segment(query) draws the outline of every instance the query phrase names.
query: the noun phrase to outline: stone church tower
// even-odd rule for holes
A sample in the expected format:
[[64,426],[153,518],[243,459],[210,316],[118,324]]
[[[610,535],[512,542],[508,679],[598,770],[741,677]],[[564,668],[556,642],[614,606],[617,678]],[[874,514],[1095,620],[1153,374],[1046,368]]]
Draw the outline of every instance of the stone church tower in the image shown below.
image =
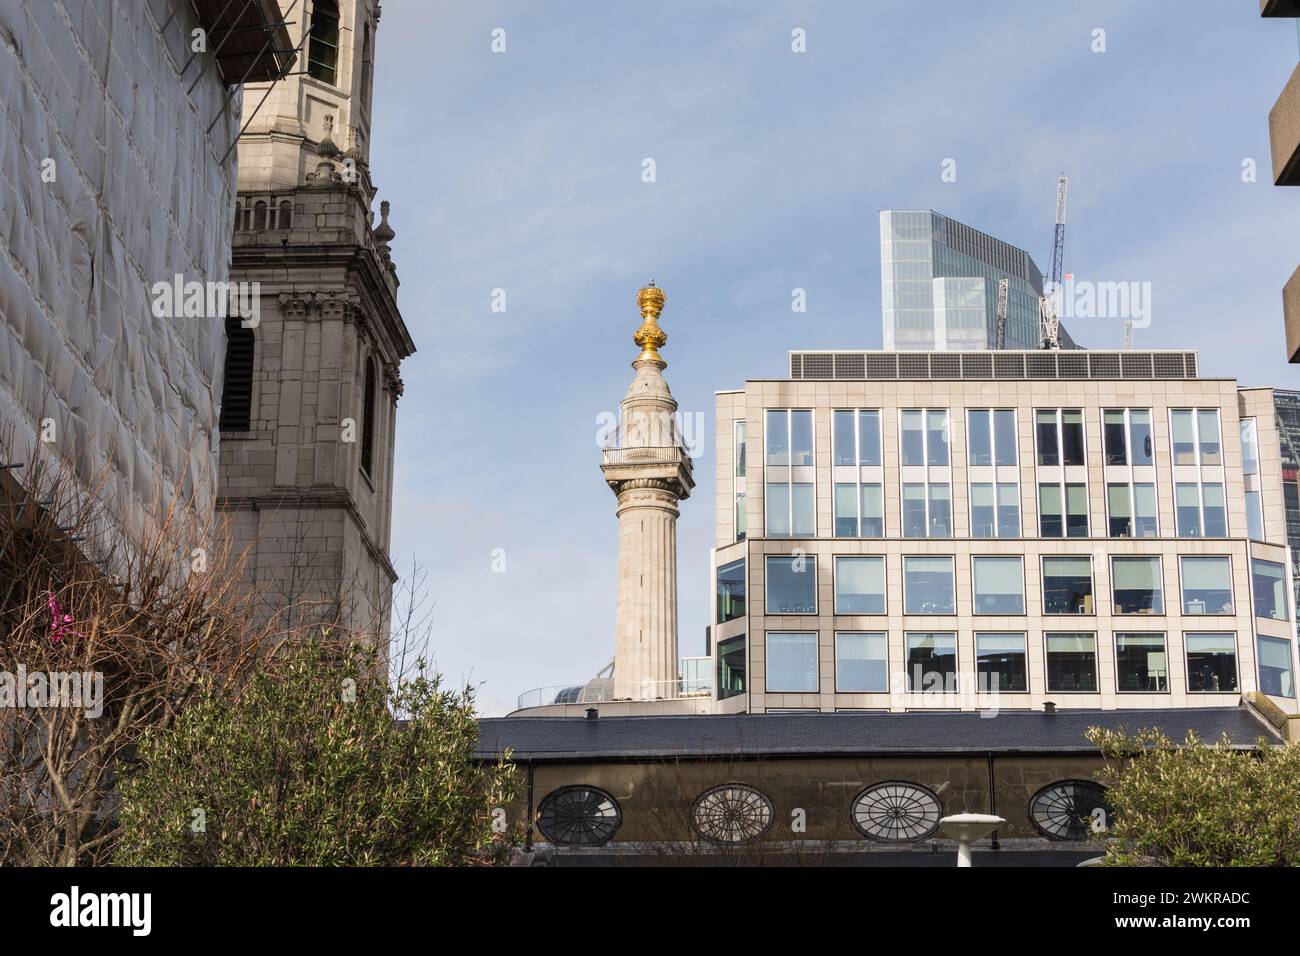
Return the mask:
[[398,280],[389,245],[394,238],[385,201],[375,224],[369,158],[374,45],[380,13],[378,0],[299,0],[288,28],[299,54],[295,73],[272,85],[249,83],[242,92],[245,130],[238,147],[237,205],[230,280],[260,284],[260,314],[252,320],[228,319],[220,430],[218,508],[226,513],[243,545],[253,545],[249,573],[274,608],[287,610],[293,621],[330,620],[353,630],[386,633],[395,572],[388,556],[397,404],[403,388],[399,364],[416,349],[397,307]]
[[619,447],[604,450],[601,471],[618,500],[619,562],[617,593],[614,698],[640,700],[677,697],[678,669],[676,527],[679,501],[688,497],[693,486],[692,461],[684,449],[676,417],[677,405],[661,372],[667,367],[657,351],[666,344],[667,335],[657,324],[666,296],[653,282],[637,294],[643,321],[633,340],[643,350],[632,364],[636,374],[621,404]]

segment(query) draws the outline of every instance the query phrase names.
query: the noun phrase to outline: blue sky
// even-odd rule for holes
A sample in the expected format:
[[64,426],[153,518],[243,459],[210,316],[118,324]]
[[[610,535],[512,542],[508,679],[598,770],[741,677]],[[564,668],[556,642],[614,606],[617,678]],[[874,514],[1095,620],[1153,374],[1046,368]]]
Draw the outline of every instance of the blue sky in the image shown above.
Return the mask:
[[[433,659],[449,680],[479,684],[482,711],[503,714],[526,688],[584,681],[613,656],[616,553],[614,498],[600,477],[596,416],[615,410],[631,377],[637,289],[652,276],[666,290],[667,377],[684,412],[713,419],[713,392],[785,373],[787,349],[880,347],[879,209],[930,207],[1029,250],[1044,268],[1050,259],[1056,175],[1071,176],[1065,267],[1080,279],[1152,282],[1152,327],[1138,331],[1138,347],[1199,349],[1202,375],[1238,377],[1245,384],[1300,387],[1300,375],[1283,361],[1280,289],[1295,267],[1299,193],[1272,187],[1267,114],[1298,60],[1295,23],[1260,19],[1254,2],[1010,2],[801,2],[556,0],[429,2],[387,0],[378,33],[372,166],[381,197],[391,199],[402,312],[420,351],[403,365],[392,554],[402,570],[415,558],[429,570]],[[713,513],[711,430],[679,523],[680,652],[700,654],[708,620]],[[1085,347],[1119,348],[1120,322],[1075,320],[1070,330]],[[790,311],[793,288],[807,289],[807,312]],[[790,51],[793,29],[806,30],[806,54]],[[657,182],[642,183],[642,159],[655,159]],[[1242,182],[1242,160],[1258,163],[1258,182]],[[493,29],[505,30],[506,53],[491,52]],[[956,160],[956,182],[942,182],[941,164]],[[496,288],[506,290],[506,312],[490,309]],[[505,549],[506,572],[492,572],[495,548]],[[1105,29],[1105,53],[1092,52],[1096,28]]]

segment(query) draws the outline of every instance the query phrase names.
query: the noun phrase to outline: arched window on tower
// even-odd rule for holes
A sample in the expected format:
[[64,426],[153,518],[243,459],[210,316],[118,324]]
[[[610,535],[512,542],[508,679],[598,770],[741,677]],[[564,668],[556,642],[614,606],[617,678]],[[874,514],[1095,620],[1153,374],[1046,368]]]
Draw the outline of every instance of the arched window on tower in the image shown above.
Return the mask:
[[371,88],[373,72],[372,61],[371,32],[368,22],[364,28],[362,54],[362,74],[360,92],[361,101],[365,112],[369,113],[371,105]]
[[367,359],[364,380],[364,388],[361,451],[361,466],[366,475],[373,475],[372,466],[373,462],[376,397],[376,360],[372,357]]
[[337,0],[315,0],[311,15],[307,71],[312,77],[333,85],[337,85],[337,64],[339,33],[339,10]]
[[266,201],[259,200],[254,204],[253,227],[254,230],[264,230],[267,228],[268,208]]
[[255,341],[254,330],[244,327],[239,316],[226,317],[225,326],[227,341],[219,429],[223,431],[248,431],[251,426],[251,412]]

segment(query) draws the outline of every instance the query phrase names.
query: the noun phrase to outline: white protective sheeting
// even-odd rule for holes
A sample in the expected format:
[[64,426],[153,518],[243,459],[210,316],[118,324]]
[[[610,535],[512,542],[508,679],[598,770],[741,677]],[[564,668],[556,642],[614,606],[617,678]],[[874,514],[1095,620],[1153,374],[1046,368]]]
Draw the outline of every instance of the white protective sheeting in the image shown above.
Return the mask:
[[74,463],[83,482],[105,474],[105,515],[122,529],[139,530],[156,495],[182,494],[201,517],[211,514],[216,493],[217,423],[224,338],[222,317],[158,318],[151,312],[151,287],[178,274],[186,281],[223,281],[227,278],[233,209],[234,158],[219,163],[237,129],[238,97],[230,103],[208,55],[199,54],[183,76],[195,16],[187,0],[0,0],[0,424],[15,428],[16,452],[24,454],[41,435],[43,420],[53,419],[55,442],[47,447]]

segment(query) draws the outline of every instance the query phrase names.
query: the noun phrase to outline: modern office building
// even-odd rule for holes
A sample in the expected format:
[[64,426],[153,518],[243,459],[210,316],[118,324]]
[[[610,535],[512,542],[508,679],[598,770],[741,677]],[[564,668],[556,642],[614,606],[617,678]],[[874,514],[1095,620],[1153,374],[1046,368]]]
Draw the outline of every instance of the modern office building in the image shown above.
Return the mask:
[[[1012,349],[1037,348],[1041,345],[1039,300],[1043,293],[1043,275],[1028,252],[931,210],[888,210],[880,212],[883,344],[887,351],[958,351],[992,349],[996,344],[997,291],[1000,278],[1009,279],[1005,347]],[[1062,328],[1062,346],[1074,346]]]
[[793,352],[789,379],[757,380],[717,396],[717,532],[713,653],[720,711],[976,710],[991,704],[1002,710],[1224,707],[1258,690],[1287,714],[1296,714],[1293,594],[1278,419],[1273,389],[1242,388],[1232,379],[1199,378],[1193,352],[1034,351],[979,352]]
[[[1300,186],[1300,63],[1297,63],[1269,114],[1272,172],[1275,186]],[[1300,267],[1297,268],[1283,288],[1283,301],[1286,349],[1289,362],[1300,363]],[[1292,20],[1300,38],[1300,2],[1296,0],[1260,0],[1261,17],[1270,18],[1284,18]]]

